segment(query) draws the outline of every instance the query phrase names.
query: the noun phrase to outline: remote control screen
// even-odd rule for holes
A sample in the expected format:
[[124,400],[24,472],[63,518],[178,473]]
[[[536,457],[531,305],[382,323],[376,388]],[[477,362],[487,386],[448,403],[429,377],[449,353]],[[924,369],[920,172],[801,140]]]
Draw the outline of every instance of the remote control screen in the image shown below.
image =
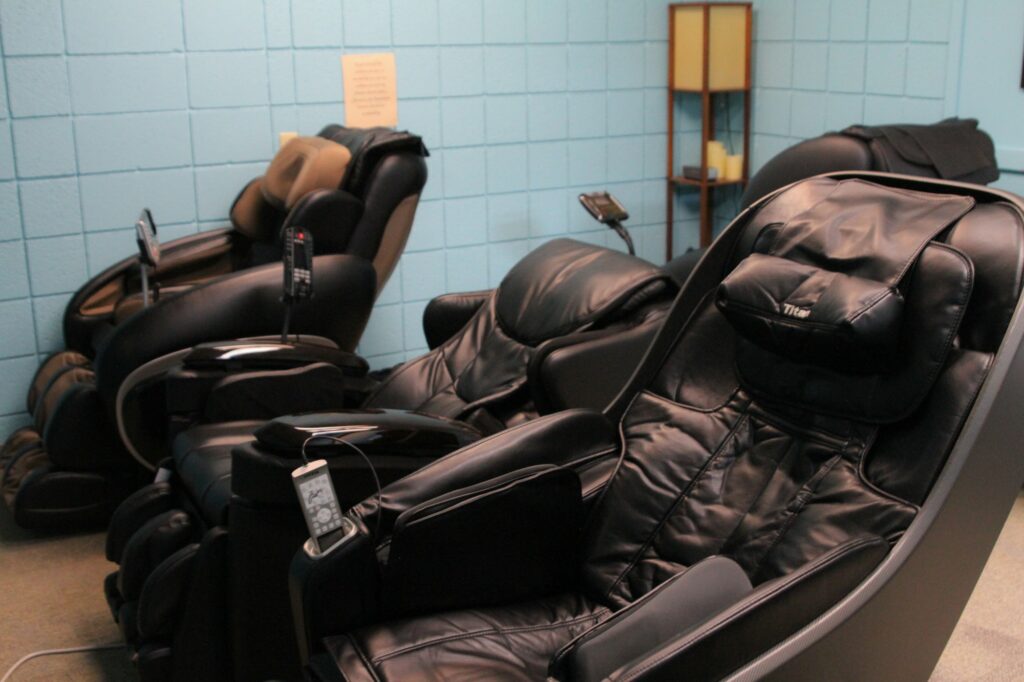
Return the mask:
[[147,209],[143,209],[136,223],[136,238],[141,260],[146,264],[151,266],[155,266],[159,263],[160,257],[160,248],[156,233],[156,229],[151,212]]
[[323,550],[326,536],[342,528],[342,517],[326,468],[297,483],[299,492],[309,520],[311,533]]

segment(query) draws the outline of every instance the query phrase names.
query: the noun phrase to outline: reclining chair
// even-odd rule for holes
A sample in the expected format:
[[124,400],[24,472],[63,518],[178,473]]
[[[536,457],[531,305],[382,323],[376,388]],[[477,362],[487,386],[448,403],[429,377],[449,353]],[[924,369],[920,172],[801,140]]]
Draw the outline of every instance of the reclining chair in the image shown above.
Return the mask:
[[475,679],[530,680],[891,679],[926,679],[969,595],[1022,481],[1020,401],[1024,394],[1020,292],[1024,258],[1024,202],[1011,195],[964,184],[867,173],[815,177],[758,201],[723,232],[680,293],[629,386],[606,411],[574,410],[546,416],[466,447],[382,489],[349,512],[350,533],[324,555],[304,547],[292,564],[292,595],[298,634],[312,680]]
[[[600,407],[610,401],[628,378],[642,349],[648,344],[676,289],[667,274],[645,261],[607,249],[560,238],[538,248],[516,265],[467,324],[429,353],[397,367],[364,400],[359,410],[303,415],[264,422],[250,420],[193,426],[176,438],[172,460],[163,464],[167,474],[129,497],[113,514],[107,538],[107,557],[120,565],[104,586],[113,613],[135,654],[142,680],[197,679],[257,679],[298,676],[300,668],[292,633],[286,578],[290,559],[306,537],[305,525],[290,480],[290,472],[301,464],[300,451],[310,433],[340,432],[374,462],[371,472],[356,452],[333,453],[311,446],[310,454],[328,454],[335,487],[348,507],[375,490],[375,477],[386,484],[468,443],[572,404]],[[424,324],[436,336],[455,296],[427,307]],[[609,370],[598,376],[582,375],[578,366],[600,362]],[[271,385],[276,392],[288,391],[289,376],[279,376]]]
[[104,522],[116,503],[140,484],[140,469],[125,450],[114,428],[113,409],[120,384],[136,367],[170,352],[206,341],[276,333],[281,330],[283,307],[280,303],[282,230],[300,225],[314,237],[315,299],[296,305],[292,332],[323,337],[325,343],[350,351],[357,345],[378,292],[389,277],[404,246],[426,176],[425,149],[417,136],[383,129],[356,130],[331,125],[314,138],[294,138],[279,151],[265,175],[248,183],[231,207],[232,228],[198,234],[163,245],[161,261],[153,274],[156,302],[142,309],[139,258],[127,258],[89,281],[75,294],[65,313],[64,328],[68,349],[49,357],[39,369],[28,391],[27,407],[35,423],[12,434],[0,451],[3,494],[19,525],[34,528],[70,528]]
[[[740,208],[744,209],[762,197],[789,184],[823,173],[841,171],[879,171],[981,184],[989,184],[1000,177],[991,136],[978,128],[978,120],[951,118],[929,125],[892,124],[876,126],[852,125],[839,132],[832,132],[800,142],[784,150],[769,160],[749,180],[740,199]],[[706,249],[700,248],[690,250],[667,263],[665,267],[682,284]]]

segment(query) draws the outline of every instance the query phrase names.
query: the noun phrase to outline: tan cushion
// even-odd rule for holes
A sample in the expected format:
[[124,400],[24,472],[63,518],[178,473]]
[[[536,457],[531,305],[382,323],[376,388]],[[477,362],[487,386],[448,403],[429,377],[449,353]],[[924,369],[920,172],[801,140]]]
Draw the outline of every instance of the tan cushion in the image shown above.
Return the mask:
[[287,142],[278,152],[270,164],[262,182],[261,191],[267,202],[278,209],[289,210],[301,197],[316,189],[338,189],[352,155],[347,147],[327,139],[318,137],[296,137]]

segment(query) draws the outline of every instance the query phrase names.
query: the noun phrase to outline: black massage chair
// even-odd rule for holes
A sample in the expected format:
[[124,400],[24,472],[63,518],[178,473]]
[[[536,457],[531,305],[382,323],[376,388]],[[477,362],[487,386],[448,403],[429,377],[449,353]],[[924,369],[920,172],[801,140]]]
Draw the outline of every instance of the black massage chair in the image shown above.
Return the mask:
[[1018,416],[1024,388],[1020,292],[1024,258],[1024,203],[1017,197],[978,186],[876,173],[836,173],[797,183],[750,206],[715,242],[683,288],[628,386],[606,410],[570,410],[536,419],[459,450],[382,489],[351,510],[349,535],[321,555],[308,544],[293,560],[290,590],[308,678],[318,680],[811,680],[926,680],[959,616],[1024,479],[1024,422]]
[[[125,259],[90,280],[73,296],[64,316],[64,331],[68,349],[50,356],[40,367],[28,391],[27,408],[35,423],[12,433],[0,451],[3,495],[18,524],[24,527],[66,529],[103,523],[117,503],[142,483],[145,470],[128,452],[118,432],[115,410],[121,385],[138,367],[168,354],[203,342],[280,333],[282,326],[282,233],[290,226],[301,227],[314,238],[314,298],[295,304],[290,329],[330,349],[353,350],[359,341],[376,296],[392,272],[407,239],[426,176],[425,147],[417,136],[385,129],[351,129],[331,124],[314,137],[292,139],[278,152],[264,176],[252,180],[239,194],[230,211],[232,227],[186,237],[163,245],[159,263],[150,276],[154,302],[143,306],[139,257]],[[136,412],[147,407],[134,400]]]
[[[839,132],[832,132],[797,143],[774,156],[751,177],[739,200],[739,208],[743,210],[762,197],[791,183],[823,173],[841,171],[879,171],[981,184],[989,184],[1000,177],[991,136],[978,128],[978,120],[951,118],[929,125],[894,124],[874,126],[852,125]],[[681,285],[706,249],[691,249],[665,265]]]
[[[223,421],[227,408],[252,417],[273,394],[296,395],[320,384],[309,375],[320,363],[285,371],[230,370],[226,384],[256,384],[252,391],[206,392],[207,410],[218,418],[179,433],[155,483],[137,491],[120,505],[111,520],[105,553],[120,567],[105,583],[106,597],[133,653],[142,680],[295,678],[301,675],[287,592],[287,565],[308,534],[291,484],[291,472],[301,465],[303,444],[312,433],[340,432],[374,462],[372,471],[357,451],[338,452],[311,443],[308,456],[327,457],[336,489],[346,509],[375,490],[375,477],[385,485],[458,448],[550,412],[575,406],[604,407],[625,383],[677,290],[669,275],[649,262],[607,249],[560,238],[542,245],[519,262],[462,326],[444,338],[476,294],[438,297],[425,310],[424,325],[435,349],[396,368],[348,410],[260,420]],[[171,374],[180,394],[190,384],[203,394],[208,369],[190,368],[187,357]],[[342,379],[335,384],[356,395],[359,384]],[[233,404],[210,410],[209,402]],[[589,370],[597,363],[604,368],[599,374]]]

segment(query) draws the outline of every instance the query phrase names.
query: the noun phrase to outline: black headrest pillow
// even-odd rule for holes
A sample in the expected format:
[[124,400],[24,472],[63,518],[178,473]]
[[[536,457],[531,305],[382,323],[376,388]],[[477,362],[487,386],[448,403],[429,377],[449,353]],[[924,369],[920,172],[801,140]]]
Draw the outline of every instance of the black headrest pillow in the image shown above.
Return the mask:
[[888,371],[897,357],[903,315],[904,299],[899,289],[870,279],[838,273],[772,255],[753,253],[746,258],[721,282],[716,295],[716,304],[738,332],[755,344],[798,362],[819,365],[846,372],[869,373]]

